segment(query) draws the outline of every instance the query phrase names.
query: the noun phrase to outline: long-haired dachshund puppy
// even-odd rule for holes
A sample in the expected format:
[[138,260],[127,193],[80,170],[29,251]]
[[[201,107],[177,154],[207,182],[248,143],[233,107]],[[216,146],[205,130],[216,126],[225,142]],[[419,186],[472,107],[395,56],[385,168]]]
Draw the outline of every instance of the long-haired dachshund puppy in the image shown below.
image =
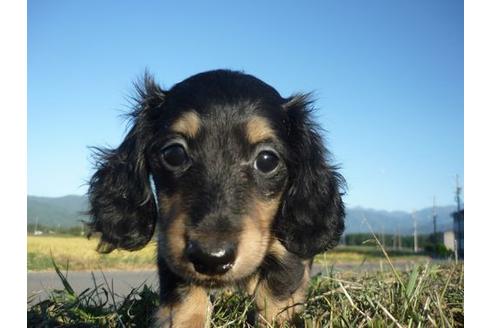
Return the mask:
[[317,126],[311,118],[311,102],[308,96],[300,94],[284,99],[273,87],[250,75],[230,70],[216,70],[195,75],[163,91],[148,74],[137,88],[138,96],[136,107],[132,114],[132,126],[124,140],[116,149],[98,149],[96,171],[89,183],[91,231],[101,233],[98,251],[105,253],[116,248],[134,250],[144,247],[153,236],[156,223],[158,228],[158,262],[161,305],[156,315],[157,325],[167,327],[206,327],[212,309],[207,290],[230,286],[242,288],[254,297],[260,325],[289,322],[302,308],[309,279],[312,260],[315,255],[337,245],[344,228],[344,208],[340,191],[343,179],[329,162]]

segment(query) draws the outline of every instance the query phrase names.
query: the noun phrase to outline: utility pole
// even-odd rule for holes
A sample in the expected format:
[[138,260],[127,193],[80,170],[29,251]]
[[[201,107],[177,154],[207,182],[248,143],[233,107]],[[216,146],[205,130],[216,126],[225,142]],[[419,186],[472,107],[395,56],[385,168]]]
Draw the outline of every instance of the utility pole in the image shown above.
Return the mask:
[[38,217],[36,217],[35,220],[35,226],[34,230],[33,235],[36,235],[38,228]]
[[461,194],[462,189],[460,186],[459,180],[459,176],[457,173],[456,178],[456,194],[457,210],[456,215],[454,219],[455,241],[454,246],[455,244],[455,261],[457,261],[458,251],[458,237],[460,242],[460,246],[462,245],[463,235],[463,220],[460,220],[461,202],[460,194]]
[[460,197],[461,189],[459,182],[459,175],[456,175],[456,193],[457,209],[457,213],[459,213],[461,209],[461,201]]
[[395,228],[393,236],[393,250],[396,250],[397,248],[397,232],[396,228]]
[[437,221],[436,202],[436,198],[434,195],[433,200],[433,215],[432,213],[433,221],[433,229],[434,227],[433,236],[434,252],[437,257],[437,247],[438,243],[437,230]]
[[436,206],[436,199],[434,195],[433,200],[433,224],[434,232],[434,236],[436,236],[437,232],[437,228],[436,223],[437,219]]
[[414,252],[417,253],[418,251],[418,242],[417,227],[417,223],[415,213],[415,209],[412,213],[413,220],[414,226]]
[[383,224],[382,226],[382,237],[381,235],[382,243],[383,247],[385,247],[385,228]]
[[398,250],[401,250],[402,247],[401,240],[400,225],[398,225]]

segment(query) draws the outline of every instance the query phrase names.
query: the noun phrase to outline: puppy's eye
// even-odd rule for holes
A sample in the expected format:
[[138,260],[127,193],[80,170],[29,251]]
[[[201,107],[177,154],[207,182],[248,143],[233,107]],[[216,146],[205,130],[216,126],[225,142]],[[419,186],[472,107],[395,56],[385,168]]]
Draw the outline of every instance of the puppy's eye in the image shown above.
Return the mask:
[[178,144],[174,144],[167,147],[162,150],[162,157],[165,163],[172,168],[178,168],[188,163],[189,159],[186,151],[182,145]]
[[279,163],[279,159],[277,155],[274,153],[270,151],[261,151],[258,155],[254,163],[254,168],[266,174],[272,172],[277,167]]

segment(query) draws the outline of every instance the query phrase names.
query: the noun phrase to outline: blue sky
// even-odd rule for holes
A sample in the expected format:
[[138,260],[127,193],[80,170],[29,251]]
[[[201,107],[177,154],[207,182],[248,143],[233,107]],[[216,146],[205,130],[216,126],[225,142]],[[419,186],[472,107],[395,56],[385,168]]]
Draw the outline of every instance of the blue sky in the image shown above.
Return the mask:
[[463,2],[454,0],[362,1],[251,1],[239,3],[228,1],[28,1],[28,195],[57,196],[86,193],[85,182],[92,173],[88,145],[118,145],[124,135],[126,125],[120,115],[128,110],[128,96],[132,94],[132,81],[140,77],[146,68],[153,72],[157,81],[167,88],[193,74],[215,68],[240,69],[257,76],[273,86],[284,96],[300,91],[315,91],[318,119],[326,132],[326,142],[348,183],[347,205],[393,210],[410,210],[431,206],[434,194],[439,205],[452,204],[456,173],[463,179],[464,160],[463,115]]

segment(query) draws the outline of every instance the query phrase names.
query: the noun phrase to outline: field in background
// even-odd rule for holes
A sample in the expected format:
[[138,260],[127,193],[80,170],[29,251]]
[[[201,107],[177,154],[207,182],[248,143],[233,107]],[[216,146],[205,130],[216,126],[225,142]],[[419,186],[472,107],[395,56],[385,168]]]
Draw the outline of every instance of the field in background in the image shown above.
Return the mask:
[[[96,252],[97,238],[88,239],[83,237],[65,236],[27,236],[28,259],[27,268],[31,271],[53,270],[51,255],[54,260],[65,267],[67,263],[70,270],[82,270],[119,269],[123,270],[146,269],[155,269],[156,249],[156,242],[152,242],[141,250],[132,252],[116,250],[109,254],[100,254]],[[375,262],[385,259],[382,253],[376,246],[338,246],[334,250],[317,256],[314,262],[320,264],[352,263]],[[429,259],[427,255],[417,254],[410,251],[387,251],[394,262],[409,261],[422,263]]]
[[[377,246],[347,246],[339,245],[334,249],[324,253],[320,254],[315,257],[315,263],[322,264],[327,264],[329,265],[339,263],[369,263],[378,262],[384,259],[384,255]],[[432,258],[424,253],[415,253],[410,250],[396,250],[386,249],[388,255],[392,258],[393,262],[409,262],[424,263]]]
[[97,238],[88,239],[83,237],[65,236],[27,236],[27,269],[30,271],[53,270],[53,266],[51,256],[59,264],[65,267],[67,263],[70,270],[88,270],[97,271],[101,269],[119,269],[123,270],[146,269],[154,269],[156,260],[156,242],[151,242],[141,250],[132,252],[116,250],[108,254],[99,254],[96,250],[98,242]]

